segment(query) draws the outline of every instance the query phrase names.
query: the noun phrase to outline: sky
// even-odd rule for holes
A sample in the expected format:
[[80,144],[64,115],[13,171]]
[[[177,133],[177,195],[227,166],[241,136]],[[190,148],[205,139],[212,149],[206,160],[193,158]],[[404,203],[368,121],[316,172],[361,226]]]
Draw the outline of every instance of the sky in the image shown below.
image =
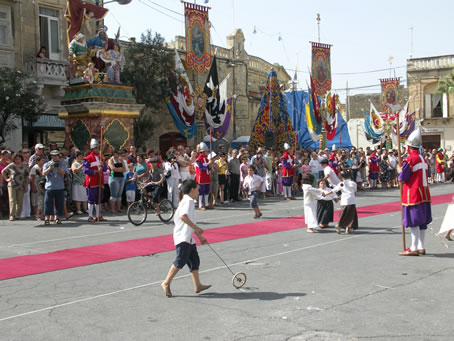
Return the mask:
[[[410,55],[415,58],[454,54],[454,47],[452,43],[454,3],[452,0],[379,0],[346,0],[342,1],[330,0],[318,1],[296,0],[209,0],[207,6],[211,7],[209,16],[212,23],[211,36],[211,44],[226,47],[226,36],[233,32],[234,28],[241,28],[245,37],[245,49],[248,54],[260,57],[270,62],[282,64],[292,77],[296,70],[300,88],[305,88],[309,77],[308,71],[311,63],[311,48],[310,41],[318,41],[318,31],[316,14],[320,12],[320,42],[333,45],[331,49],[331,61],[333,88],[343,100],[346,95],[347,82],[350,95],[381,92],[379,78],[400,77],[401,83],[406,84],[406,62]],[[142,33],[149,29],[160,34],[170,43],[178,35],[184,36],[184,5],[178,0],[133,0],[130,4],[122,6],[116,3],[109,3],[104,6],[110,10],[104,21],[111,35],[121,26],[121,39],[135,37],[139,40]],[[204,4],[204,0],[197,0],[197,4]]]

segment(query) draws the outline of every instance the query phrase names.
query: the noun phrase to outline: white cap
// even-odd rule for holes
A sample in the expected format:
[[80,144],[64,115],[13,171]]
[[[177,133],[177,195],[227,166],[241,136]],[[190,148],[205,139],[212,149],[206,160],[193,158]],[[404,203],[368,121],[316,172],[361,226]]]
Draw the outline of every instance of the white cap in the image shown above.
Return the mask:
[[97,139],[92,138],[90,142],[90,149],[93,149],[98,147],[99,145],[97,141],[95,140]]
[[35,146],[35,150],[38,149],[44,149],[44,145],[40,143],[37,143]]
[[288,143],[284,143],[284,150],[287,150],[291,148],[289,144]]
[[208,155],[208,159],[210,160],[216,157],[217,155],[214,151],[212,152]]

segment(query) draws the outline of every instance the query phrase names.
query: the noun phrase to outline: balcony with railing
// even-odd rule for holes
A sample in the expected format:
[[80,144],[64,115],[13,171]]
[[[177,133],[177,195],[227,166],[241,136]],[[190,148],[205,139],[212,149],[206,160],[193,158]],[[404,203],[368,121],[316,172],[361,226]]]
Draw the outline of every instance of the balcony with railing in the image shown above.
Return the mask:
[[67,73],[68,63],[63,61],[46,60],[38,58],[32,58],[27,62],[25,66],[27,72],[29,72],[38,84],[60,86],[65,86],[67,83]]
[[435,70],[446,69],[450,69],[454,68],[454,55],[446,55],[442,56],[438,56],[419,58],[407,59],[407,72],[418,71]]

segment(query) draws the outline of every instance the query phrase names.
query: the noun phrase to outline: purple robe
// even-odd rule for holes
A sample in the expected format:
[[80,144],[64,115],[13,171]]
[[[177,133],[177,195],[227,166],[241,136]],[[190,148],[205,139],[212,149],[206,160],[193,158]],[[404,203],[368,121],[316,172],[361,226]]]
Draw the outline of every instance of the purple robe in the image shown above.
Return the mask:
[[[420,204],[409,206],[403,206],[403,225],[406,227],[414,227],[419,226],[423,230],[427,229],[427,224],[432,223],[431,207],[431,203],[426,202]],[[402,169],[398,176],[398,180],[405,182],[409,181],[412,174],[410,167],[405,160],[403,163]]]
[[[288,176],[290,177],[282,177],[282,182],[283,186],[292,186],[293,182],[293,176]],[[287,169],[291,169],[292,167],[293,166],[289,164],[285,158],[282,158],[282,165]]]

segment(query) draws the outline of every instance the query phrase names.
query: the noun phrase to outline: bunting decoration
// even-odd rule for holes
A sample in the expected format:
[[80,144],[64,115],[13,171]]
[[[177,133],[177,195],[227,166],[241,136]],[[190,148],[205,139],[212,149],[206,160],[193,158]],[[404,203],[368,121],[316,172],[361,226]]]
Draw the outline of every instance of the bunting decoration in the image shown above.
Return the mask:
[[336,95],[331,96],[331,93],[329,93],[326,100],[327,106],[327,115],[325,125],[325,129],[327,133],[327,139],[329,140],[333,140],[336,135],[336,131],[338,123],[337,120]]
[[90,3],[84,2],[81,0],[67,0],[67,4],[66,8],[65,17],[67,24],[67,40],[68,44],[72,41],[76,34],[80,32],[83,24],[88,20],[94,19],[99,20],[103,19],[108,13],[108,9]]
[[167,106],[175,124],[181,135],[188,139],[192,138],[196,132],[195,115],[195,111],[193,99],[193,90],[189,79],[185,69],[178,53],[175,49],[175,73],[171,73],[176,77],[170,79],[171,89],[164,91],[164,95]]
[[185,27],[186,49],[186,65],[191,68],[197,73],[203,73],[205,70],[209,69],[212,61],[208,12],[209,8],[207,7],[195,4],[184,2],[185,12]]
[[331,45],[324,44],[312,42],[312,64],[311,77],[314,83],[314,93],[319,96],[324,97],[326,93],[331,90],[331,76],[330,55],[330,51]]
[[381,104],[383,112],[390,114],[394,114],[396,112],[401,109],[400,102],[400,78],[389,78],[387,79],[380,79],[381,87]]
[[219,84],[217,68],[216,57],[214,56],[208,76],[205,85],[203,92],[207,96],[204,120],[206,129],[217,139],[224,137],[228,130],[231,121],[232,103],[233,102],[232,98],[227,98],[227,80],[230,76],[230,74]]
[[258,112],[251,134],[249,145],[252,148],[249,150],[255,150],[259,147],[265,146],[265,133],[270,132],[274,133],[276,143],[275,148],[282,151],[284,143],[288,143],[292,146],[296,146],[296,137],[293,131],[291,122],[287,107],[287,100],[282,90],[279,85],[276,72],[273,69],[269,74],[266,83],[265,90],[262,96],[261,103]]

